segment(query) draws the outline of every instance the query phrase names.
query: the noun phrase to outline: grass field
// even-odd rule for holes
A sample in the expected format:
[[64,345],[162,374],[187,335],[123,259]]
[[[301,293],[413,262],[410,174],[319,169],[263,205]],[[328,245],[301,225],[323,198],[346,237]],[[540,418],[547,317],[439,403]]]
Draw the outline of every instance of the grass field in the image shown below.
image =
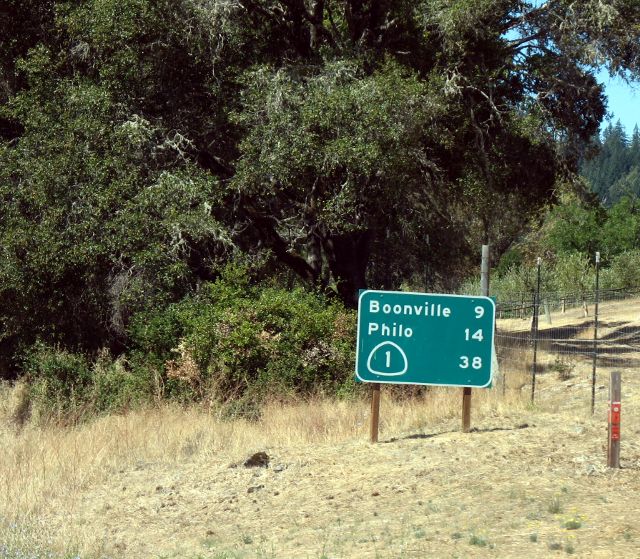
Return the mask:
[[[0,403],[0,559],[76,557],[195,558],[480,557],[639,557],[640,541],[637,496],[640,485],[640,379],[635,369],[623,369],[622,469],[606,468],[607,368],[599,368],[595,415],[590,412],[591,361],[576,359],[570,378],[562,379],[548,368],[539,376],[535,406],[530,404],[527,356],[510,355],[505,394],[501,388],[473,391],[472,433],[460,433],[461,389],[435,389],[422,398],[400,400],[383,387],[380,444],[368,444],[369,402],[318,400],[266,407],[259,422],[225,421],[209,410],[162,407],[102,418],[75,428],[17,426],[10,421],[19,400],[20,387],[3,387]],[[244,468],[246,458],[261,450],[269,456],[268,467]],[[629,325],[636,318],[625,301]],[[552,359],[542,351],[541,361]]]

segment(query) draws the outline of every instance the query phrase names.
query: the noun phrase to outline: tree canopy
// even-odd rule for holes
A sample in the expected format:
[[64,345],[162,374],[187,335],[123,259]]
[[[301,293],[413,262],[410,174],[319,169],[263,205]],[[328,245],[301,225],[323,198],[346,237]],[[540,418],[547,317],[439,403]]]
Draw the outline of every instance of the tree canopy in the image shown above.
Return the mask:
[[241,258],[260,264],[263,274],[284,274],[331,293],[353,306],[359,287],[396,287],[407,281],[433,288],[450,288],[465,274],[480,242],[489,242],[504,252],[536,210],[553,199],[557,179],[570,179],[605,113],[606,100],[593,72],[603,64],[613,73],[635,80],[640,74],[640,7],[635,0],[534,1],[510,0],[49,0],[45,2],[3,0],[0,13],[0,353],[11,358],[38,339],[80,348],[126,347],[129,318],[141,310],[180,299],[217,275],[225,261]]

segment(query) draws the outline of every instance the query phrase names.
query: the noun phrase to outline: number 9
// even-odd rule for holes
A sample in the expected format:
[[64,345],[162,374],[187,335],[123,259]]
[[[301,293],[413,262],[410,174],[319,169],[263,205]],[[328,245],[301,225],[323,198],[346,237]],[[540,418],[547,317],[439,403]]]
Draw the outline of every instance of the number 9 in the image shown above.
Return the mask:
[[484,316],[485,311],[483,307],[479,306],[476,306],[475,309],[476,318],[478,319]]

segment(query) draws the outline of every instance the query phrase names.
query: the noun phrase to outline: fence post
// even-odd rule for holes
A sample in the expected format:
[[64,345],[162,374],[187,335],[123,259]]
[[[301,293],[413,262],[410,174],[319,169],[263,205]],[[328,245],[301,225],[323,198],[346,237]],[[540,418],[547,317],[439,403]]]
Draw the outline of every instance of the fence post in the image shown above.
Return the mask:
[[552,321],[548,299],[546,297],[543,303],[543,305],[548,325],[552,325]]
[[536,377],[537,367],[537,353],[538,331],[539,299],[541,272],[541,263],[542,259],[538,256],[537,261],[537,275],[536,290],[534,296],[534,304],[532,324],[533,350],[532,377],[532,384],[531,401],[534,402],[535,396]]
[[609,399],[608,428],[608,441],[607,466],[613,468],[620,468],[620,427],[621,405],[621,373],[613,370],[610,374]]
[[592,383],[591,406],[591,413],[594,414],[595,404],[596,375],[597,359],[598,320],[599,304],[599,275],[600,253],[596,251],[595,256],[595,274],[596,272],[595,295],[594,322],[593,355],[592,358]]

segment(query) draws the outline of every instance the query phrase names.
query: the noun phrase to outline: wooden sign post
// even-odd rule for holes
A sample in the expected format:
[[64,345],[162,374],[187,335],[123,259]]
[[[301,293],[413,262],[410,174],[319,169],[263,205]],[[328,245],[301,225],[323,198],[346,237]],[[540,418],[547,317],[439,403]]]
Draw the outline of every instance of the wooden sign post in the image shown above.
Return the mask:
[[370,436],[371,443],[378,443],[379,421],[380,388],[380,383],[372,383],[371,388],[372,399],[371,400],[371,413]]
[[612,468],[620,468],[620,441],[621,403],[621,373],[617,371],[613,371],[610,375],[609,400],[608,427],[608,442],[607,465]]
[[471,417],[471,401],[472,391],[471,387],[464,387],[463,390],[462,418],[462,431],[466,433],[470,431]]

